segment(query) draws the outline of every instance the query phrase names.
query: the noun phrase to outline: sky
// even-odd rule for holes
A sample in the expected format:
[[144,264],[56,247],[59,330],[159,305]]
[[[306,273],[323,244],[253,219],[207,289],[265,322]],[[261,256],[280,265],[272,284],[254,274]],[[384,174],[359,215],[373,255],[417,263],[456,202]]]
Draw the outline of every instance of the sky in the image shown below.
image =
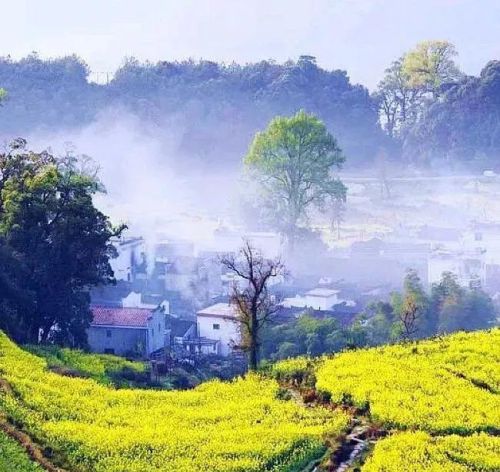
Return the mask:
[[361,83],[373,90],[389,63],[423,39],[444,39],[453,42],[459,52],[458,62],[466,74],[478,74],[487,61],[500,58],[500,0],[1,0],[0,55],[18,58],[36,50],[43,58],[75,53],[83,58],[94,72],[114,72],[128,55],[143,60],[207,59],[222,62],[253,62],[264,59],[274,59],[280,62],[306,54],[316,56],[319,65],[327,69],[346,69],[353,82]]

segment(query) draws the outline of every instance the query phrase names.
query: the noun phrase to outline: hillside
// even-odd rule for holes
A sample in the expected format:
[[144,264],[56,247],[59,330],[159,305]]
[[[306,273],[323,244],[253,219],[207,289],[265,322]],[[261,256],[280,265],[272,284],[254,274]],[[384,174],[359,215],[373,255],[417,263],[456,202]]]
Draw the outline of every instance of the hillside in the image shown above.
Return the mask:
[[13,426],[28,433],[45,451],[52,451],[50,461],[70,471],[188,471],[196,470],[229,471],[301,471],[310,463],[323,457],[320,465],[326,470],[335,470],[340,463],[344,463],[347,438],[362,427],[364,449],[357,460],[364,460],[362,471],[494,471],[500,468],[500,401],[498,395],[500,383],[500,328],[490,331],[457,334],[429,341],[348,352],[316,360],[298,358],[276,364],[267,376],[253,375],[227,383],[208,382],[193,390],[174,392],[116,389],[100,385],[93,380],[67,377],[49,371],[45,360],[20,349],[4,335],[0,334],[0,373],[2,380],[1,407],[4,413],[3,429],[11,432]]
[[120,122],[139,121],[145,140],[159,139],[164,155],[173,153],[187,161],[212,170],[219,167],[237,169],[253,135],[260,130],[276,115],[290,115],[302,108],[317,115],[334,131],[351,164],[371,160],[378,146],[389,143],[379,125],[376,103],[365,87],[351,83],[346,71],[321,69],[313,57],[307,56],[281,64],[271,61],[242,65],[189,60],[176,62],[141,63],[133,59],[126,61],[108,84],[97,85],[88,81],[89,69],[82,59],[75,56],[44,60],[33,54],[18,61],[0,56],[0,86],[9,92],[0,119],[0,137],[21,135],[26,136],[65,132],[72,129],[81,129],[97,121],[100,131]]
[[209,382],[192,391],[174,392],[115,389],[102,386],[91,380],[66,377],[47,371],[46,361],[20,349],[2,334],[0,340],[0,368],[3,378],[12,389],[12,394],[4,389],[1,406],[12,422],[19,425],[44,446],[49,446],[54,452],[53,461],[69,470],[80,471],[181,471],[204,470],[222,471],[237,470],[257,471],[262,470],[297,471],[311,460],[324,452],[323,436],[330,433],[338,433],[348,425],[348,415],[322,408],[306,409],[292,402],[285,402],[275,398],[279,387],[275,381],[252,376],[231,383]]

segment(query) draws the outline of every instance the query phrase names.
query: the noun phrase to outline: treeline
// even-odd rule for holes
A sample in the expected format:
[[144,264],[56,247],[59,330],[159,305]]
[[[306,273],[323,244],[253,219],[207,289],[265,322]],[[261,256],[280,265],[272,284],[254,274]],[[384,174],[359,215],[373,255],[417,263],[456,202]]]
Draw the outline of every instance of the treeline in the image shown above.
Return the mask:
[[411,270],[406,274],[403,292],[394,292],[388,301],[371,302],[349,327],[342,326],[334,317],[318,318],[306,310],[302,315],[292,322],[281,324],[277,323],[266,331],[262,344],[263,358],[274,360],[287,358],[305,354],[313,356],[349,349],[423,338],[450,333],[461,330],[468,331],[491,328],[497,324],[497,311],[491,299],[479,286],[468,288],[460,286],[455,275],[448,272],[444,272],[440,282],[433,284],[429,292],[425,291],[415,271]]
[[400,145],[400,154],[404,161],[422,165],[447,165],[465,164],[481,169],[486,165],[497,165],[500,148],[500,61],[492,61],[486,64],[479,77],[466,76],[459,68],[455,60],[458,54],[453,44],[446,41],[424,41],[393,62],[386,70],[385,75],[373,96],[377,100],[382,128]]
[[34,54],[18,61],[7,58],[0,59],[0,84],[8,93],[0,119],[1,132],[27,136],[35,129],[58,130],[88,123],[109,107],[140,116],[141,122],[151,124],[148,128],[158,135],[177,134],[180,154],[210,165],[220,164],[238,166],[255,132],[261,129],[276,115],[289,115],[304,109],[319,116],[335,134],[352,163],[366,161],[378,146],[388,144],[387,138],[378,125],[378,115],[374,100],[364,86],[351,84],[346,72],[338,70],[328,71],[317,66],[314,57],[306,56],[283,64],[267,61],[242,66],[237,64],[224,65],[208,61],[194,61],[143,63],[130,59],[117,71],[112,81],[105,86],[88,83],[89,69],[82,59],[74,56],[44,61]]
[[479,167],[495,163],[500,150],[500,61],[487,63],[478,77],[465,76],[456,63],[457,52],[451,43],[444,41],[424,41],[391,63],[376,90],[371,95],[365,87],[351,83],[346,72],[341,70],[326,70],[318,66],[314,57],[306,56],[280,64],[270,60],[245,65],[216,63],[210,61],[140,62],[132,58],[126,60],[107,85],[89,83],[89,67],[77,56],[43,60],[34,53],[16,62],[9,57],[0,58],[0,85],[8,94],[0,120],[3,135],[28,135],[35,130],[59,131],[88,124],[109,108],[133,114],[158,136],[175,134],[179,155],[210,166],[231,164],[237,166],[253,135],[277,115],[291,115],[302,109],[317,116],[337,138],[346,156],[348,166],[358,166],[387,159],[404,164],[465,163]]

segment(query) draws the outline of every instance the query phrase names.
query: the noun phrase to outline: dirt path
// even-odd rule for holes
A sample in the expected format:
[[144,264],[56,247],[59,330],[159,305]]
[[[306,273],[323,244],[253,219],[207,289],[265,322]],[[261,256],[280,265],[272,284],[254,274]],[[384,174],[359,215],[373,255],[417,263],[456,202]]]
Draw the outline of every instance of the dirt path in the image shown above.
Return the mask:
[[[26,433],[20,430],[13,425],[4,414],[0,414],[0,429],[6,434],[20,444],[32,460],[37,463],[44,469],[49,472],[70,472],[67,470],[56,466],[47,458],[42,447],[38,444]],[[14,396],[15,393],[9,383],[4,379],[0,379],[0,390],[1,394]]]
[[281,388],[286,389],[290,395],[290,399],[308,408],[320,406],[347,411],[351,414],[352,418],[349,428],[341,436],[334,438],[329,438],[330,447],[323,457],[314,461],[304,468],[301,472],[348,472],[354,467],[360,467],[377,441],[387,435],[387,431],[372,422],[367,411],[362,411],[347,405],[338,405],[325,400],[311,385],[305,386],[295,383],[280,383]]

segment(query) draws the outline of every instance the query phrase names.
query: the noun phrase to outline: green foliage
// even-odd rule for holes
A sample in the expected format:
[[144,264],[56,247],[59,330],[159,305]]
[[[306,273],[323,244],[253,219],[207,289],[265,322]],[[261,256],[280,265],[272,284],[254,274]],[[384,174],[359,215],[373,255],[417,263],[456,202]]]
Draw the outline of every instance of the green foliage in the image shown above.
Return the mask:
[[268,359],[279,360],[301,355],[317,356],[326,353],[337,352],[347,347],[350,342],[351,335],[351,331],[340,328],[337,321],[332,317],[328,317],[321,319],[316,318],[305,312],[296,319],[283,324],[270,327],[263,333],[262,348],[263,357]]
[[2,319],[1,326],[18,341],[36,343],[41,334],[42,340],[76,346],[84,346],[86,342],[86,330],[91,318],[89,307],[89,287],[115,281],[108,260],[116,254],[109,240],[114,236],[119,235],[123,228],[113,228],[108,218],[93,205],[93,195],[102,190],[101,186],[94,176],[79,168],[78,158],[71,155],[59,159],[46,152],[36,153],[27,150],[25,140],[17,139],[10,146],[7,152],[0,154],[0,257],[7,262],[4,273],[0,277],[0,284],[7,286],[8,291],[1,294],[0,300],[9,318]]
[[425,112],[429,105],[436,103],[438,98],[444,93],[446,88],[460,82],[463,76],[454,60],[457,53],[454,45],[446,41],[433,41],[424,41],[395,61],[386,69],[384,78],[379,83],[373,98],[377,101],[382,124],[389,136],[400,139],[403,144],[403,150],[408,157],[417,151],[415,142],[412,142],[412,138],[408,139],[426,118]]
[[[269,59],[244,65],[215,63],[207,60],[170,61],[163,59],[154,64],[148,61],[143,63],[131,58],[120,67],[109,84],[97,85],[88,80],[89,69],[83,60],[75,56],[52,58],[43,60],[34,53],[19,60],[0,56],[0,85],[9,91],[9,96],[0,115],[0,128],[8,135],[30,135],[38,128],[60,132],[63,126],[72,127],[84,126],[111,108],[124,108],[147,128],[180,116],[184,117],[184,139],[179,142],[178,152],[183,160],[213,171],[214,167],[236,169],[238,163],[233,157],[244,155],[248,147],[248,137],[252,135],[274,116],[291,114],[302,108],[309,110],[322,118],[335,132],[346,153],[361,162],[371,158],[372,149],[386,139],[378,125],[377,112],[367,89],[360,85],[351,83],[345,70],[326,70],[318,66],[313,57],[308,56],[281,64]],[[229,128],[220,124],[228,122],[228,117],[232,117]],[[161,131],[157,138],[162,139]]]
[[433,310],[438,314],[437,331],[441,333],[444,332],[451,332],[459,330],[474,330],[487,328],[494,325],[496,320],[496,310],[490,297],[479,288],[465,289],[459,286],[455,275],[445,271],[440,282],[433,285],[431,293],[431,298]]
[[305,222],[311,207],[322,208],[329,198],[345,200],[346,188],[340,181],[332,176],[332,171],[341,166],[345,159],[335,139],[327,130],[323,122],[311,114],[301,111],[290,117],[275,117],[265,131],[257,133],[245,158],[244,164],[258,183],[264,202],[272,211],[272,218],[279,230],[293,241],[299,224]]
[[[366,343],[360,345],[378,345],[403,339],[417,339],[461,330],[470,331],[490,328],[496,324],[496,309],[490,297],[478,287],[468,289],[460,286],[455,275],[449,272],[443,273],[441,281],[433,285],[429,294],[425,292],[415,271],[408,271],[404,283],[404,293],[392,293],[390,303],[381,302],[369,304],[359,319],[366,337]],[[410,320],[412,313],[416,316],[414,321]]]
[[36,463],[31,461],[25,450],[13,439],[8,436],[2,431],[0,431],[0,472],[43,472],[44,469]]
[[444,84],[458,81],[463,75],[454,61],[454,57],[458,55],[454,45],[447,41],[432,40],[430,41],[423,41],[405,55],[402,65],[403,72],[408,77],[408,83],[410,87],[422,89],[435,95],[439,95],[439,89]]
[[95,354],[87,353],[83,351],[44,345],[29,345],[25,347],[29,352],[45,359],[49,368],[59,372],[78,376],[91,378],[104,385],[114,385],[118,387],[123,387],[148,385],[150,377],[145,364],[140,362],[129,361],[121,357],[104,354]]

